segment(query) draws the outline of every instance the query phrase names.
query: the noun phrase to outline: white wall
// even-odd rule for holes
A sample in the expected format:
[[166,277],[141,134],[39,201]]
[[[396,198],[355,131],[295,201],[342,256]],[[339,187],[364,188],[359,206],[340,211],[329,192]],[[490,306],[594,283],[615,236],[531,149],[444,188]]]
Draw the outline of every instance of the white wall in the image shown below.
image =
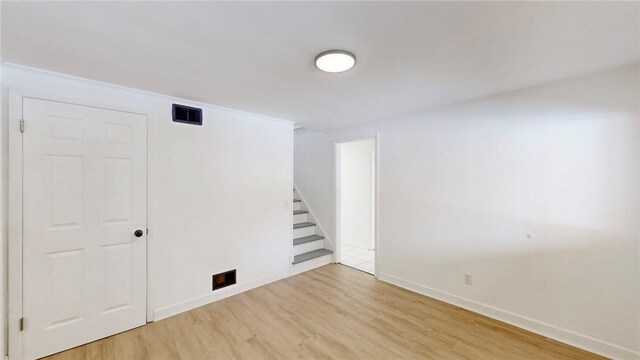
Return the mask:
[[335,201],[335,177],[334,156],[334,143],[330,136],[326,133],[304,129],[296,129],[294,139],[294,183],[315,216],[315,219],[325,232],[325,236],[333,242],[336,234]]
[[340,182],[338,187],[340,206],[339,220],[340,232],[340,240],[342,244],[349,244],[367,249],[374,249],[373,213],[374,200],[373,196],[374,184],[374,152],[375,140],[368,140],[338,143],[339,149],[338,153],[340,170],[339,176]]
[[[0,281],[0,354],[6,354],[6,344],[8,337],[8,325],[6,318],[8,314],[7,291],[6,271],[7,263],[7,255],[8,245],[6,241],[7,237],[7,229],[6,202],[6,187],[7,169],[5,159],[7,147],[6,141],[4,141],[6,131],[4,118],[7,118],[7,107],[5,106],[6,98],[6,89],[0,85],[0,140],[0,160],[3,164],[0,176],[0,244],[0,273],[2,277]],[[0,84],[3,84],[3,67],[0,61]],[[0,45],[0,59],[2,59],[1,49]],[[0,5],[0,14],[2,7]]]
[[[7,65],[3,69],[3,85],[22,93],[84,104],[147,114],[149,119],[149,236],[151,276],[149,284],[153,291],[152,306],[156,320],[260,284],[289,275],[292,232],[291,186],[293,177],[293,127],[291,123],[260,116],[84,80]],[[176,123],[171,121],[171,106],[175,102],[203,108],[204,125],[200,127]],[[238,285],[211,293],[211,274],[237,268]]]
[[[381,279],[463,306],[573,344],[617,358],[640,359],[640,64],[625,67],[451,106],[413,116],[335,132],[333,138],[379,135],[379,219],[378,268]],[[473,286],[463,285],[463,276],[465,272],[473,274]],[[297,148],[304,147],[303,139],[296,138]],[[316,167],[312,170],[321,173],[329,169]],[[297,166],[294,171],[308,171]]]

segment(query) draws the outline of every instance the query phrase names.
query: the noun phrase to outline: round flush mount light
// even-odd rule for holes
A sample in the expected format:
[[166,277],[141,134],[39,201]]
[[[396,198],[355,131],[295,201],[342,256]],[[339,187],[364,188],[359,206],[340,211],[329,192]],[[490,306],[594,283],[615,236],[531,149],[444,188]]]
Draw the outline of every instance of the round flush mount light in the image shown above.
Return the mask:
[[315,64],[318,69],[325,72],[334,73],[338,73],[346,71],[354,67],[356,62],[355,55],[347,51],[341,50],[330,50],[321,53],[315,57]]

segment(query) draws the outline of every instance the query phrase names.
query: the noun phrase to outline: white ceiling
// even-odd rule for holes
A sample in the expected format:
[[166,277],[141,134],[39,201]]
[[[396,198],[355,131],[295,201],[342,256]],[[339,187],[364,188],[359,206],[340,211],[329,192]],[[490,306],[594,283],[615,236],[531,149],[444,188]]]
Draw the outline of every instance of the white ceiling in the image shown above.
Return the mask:
[[[174,2],[1,2],[2,58],[6,61],[295,121],[302,126],[324,129],[353,125],[421,111],[427,108],[640,61],[640,2],[474,2]],[[313,59],[319,52],[334,48],[348,50],[356,54],[358,63],[353,70],[340,74],[322,73],[314,68]]]

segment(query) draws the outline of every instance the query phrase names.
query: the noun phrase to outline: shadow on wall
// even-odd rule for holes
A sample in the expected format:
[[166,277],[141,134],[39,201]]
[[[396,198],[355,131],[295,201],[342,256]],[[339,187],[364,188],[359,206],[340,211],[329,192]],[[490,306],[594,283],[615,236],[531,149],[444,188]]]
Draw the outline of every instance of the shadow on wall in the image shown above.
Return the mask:
[[[640,341],[634,334],[640,334],[640,322],[632,319],[640,319],[640,283],[636,282],[637,274],[629,273],[629,269],[638,268],[638,255],[640,251],[640,239],[637,233],[616,232],[584,227],[573,227],[560,224],[529,222],[514,218],[490,215],[466,209],[452,209],[429,204],[430,212],[424,219],[416,217],[386,224],[381,231],[381,239],[393,239],[402,236],[404,241],[383,248],[380,271],[485,304],[561,327],[570,324],[584,334],[599,334],[602,328],[609,329],[605,340],[635,349],[640,348]],[[470,286],[464,284],[464,273],[472,273],[474,283]],[[408,205],[399,198],[393,207]],[[537,229],[537,233],[527,233],[527,229]]]
[[[380,240],[379,271],[406,280],[601,340],[640,351],[640,99],[640,65],[633,65],[596,74],[446,107],[406,119],[375,124],[375,130],[380,133]],[[372,130],[372,125],[358,129],[350,129],[333,136],[346,137]],[[463,284],[464,272],[473,274],[473,286]]]
[[[632,65],[483,98],[384,121],[334,131],[330,134],[296,133],[296,156],[305,152],[310,160],[319,153],[317,144],[330,144],[332,140],[379,135],[379,233],[378,270],[382,273],[597,339],[640,351],[640,62]],[[334,163],[305,162],[296,160],[295,176],[329,173]],[[473,285],[464,285],[464,272],[473,274]]]

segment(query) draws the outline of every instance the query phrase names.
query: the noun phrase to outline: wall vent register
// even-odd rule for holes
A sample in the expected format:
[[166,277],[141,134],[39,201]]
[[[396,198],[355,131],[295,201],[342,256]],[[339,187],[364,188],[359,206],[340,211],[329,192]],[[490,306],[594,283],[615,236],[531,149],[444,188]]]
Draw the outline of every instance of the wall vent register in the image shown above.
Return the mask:
[[202,126],[202,109],[176,104],[172,104],[172,113],[173,121],[176,122]]
[[216,290],[232,285],[236,284],[236,269],[213,275],[212,278],[212,290]]

